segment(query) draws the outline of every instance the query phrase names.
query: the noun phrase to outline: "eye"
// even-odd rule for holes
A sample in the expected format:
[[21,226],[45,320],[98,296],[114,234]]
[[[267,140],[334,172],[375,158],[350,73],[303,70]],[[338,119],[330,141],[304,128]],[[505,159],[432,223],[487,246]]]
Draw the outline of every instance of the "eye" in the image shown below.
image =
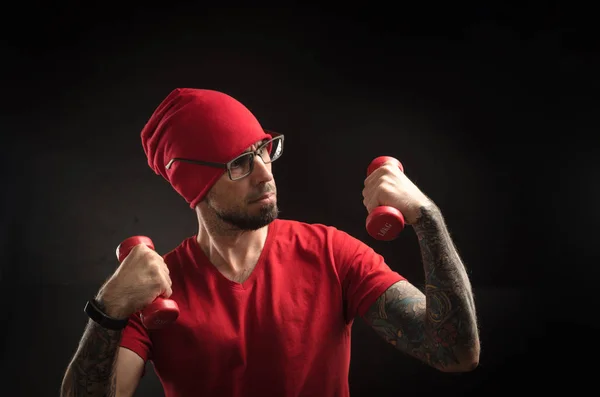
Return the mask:
[[231,164],[231,168],[239,168],[243,166],[245,157],[244,157],[234,160]]
[[252,153],[248,153],[247,155],[242,156],[235,160],[230,164],[230,168],[234,169],[237,168],[246,168],[248,165],[252,157]]

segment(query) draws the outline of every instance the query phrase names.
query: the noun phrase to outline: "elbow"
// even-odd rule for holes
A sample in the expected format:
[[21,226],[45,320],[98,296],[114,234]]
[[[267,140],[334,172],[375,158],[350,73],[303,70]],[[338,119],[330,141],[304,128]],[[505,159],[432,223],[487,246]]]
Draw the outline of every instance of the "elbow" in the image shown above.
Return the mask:
[[69,397],[73,396],[71,382],[72,384],[72,376],[70,368],[68,368],[63,378],[60,389],[60,397]]
[[473,359],[471,360],[464,360],[458,363],[450,365],[442,366],[438,366],[437,369],[442,372],[449,373],[465,373],[474,371],[479,365],[479,359]]
[[480,352],[479,345],[478,345],[470,349],[467,349],[459,354],[456,355],[457,359],[456,362],[441,366],[437,366],[437,369],[442,372],[451,373],[462,373],[471,372],[478,368],[479,364],[480,356]]

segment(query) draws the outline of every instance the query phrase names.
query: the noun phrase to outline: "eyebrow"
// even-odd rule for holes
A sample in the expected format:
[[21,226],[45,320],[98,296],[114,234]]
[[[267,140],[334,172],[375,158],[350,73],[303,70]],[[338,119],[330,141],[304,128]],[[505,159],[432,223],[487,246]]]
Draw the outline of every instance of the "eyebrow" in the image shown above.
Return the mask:
[[[256,146],[259,147],[265,143],[269,141],[269,139],[267,138],[264,139],[254,144],[258,145]],[[246,153],[251,152],[251,149],[247,149],[243,152]]]

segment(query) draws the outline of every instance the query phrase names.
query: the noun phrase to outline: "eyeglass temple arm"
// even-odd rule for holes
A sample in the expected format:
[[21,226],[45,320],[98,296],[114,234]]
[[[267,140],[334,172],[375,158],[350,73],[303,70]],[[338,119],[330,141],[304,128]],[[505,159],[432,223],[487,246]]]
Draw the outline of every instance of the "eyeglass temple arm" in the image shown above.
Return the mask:
[[181,158],[173,158],[167,163],[165,167],[166,169],[170,169],[172,165],[175,161],[179,161],[193,164],[210,166],[214,167],[223,168],[227,168],[226,164],[210,162],[200,161]]

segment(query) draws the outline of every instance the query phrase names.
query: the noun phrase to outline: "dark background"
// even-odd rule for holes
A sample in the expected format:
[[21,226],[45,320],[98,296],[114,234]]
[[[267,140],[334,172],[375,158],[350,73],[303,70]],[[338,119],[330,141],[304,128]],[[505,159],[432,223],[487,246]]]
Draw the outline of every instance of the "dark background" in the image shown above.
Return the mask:
[[[366,241],[386,257],[391,267],[421,285],[423,274],[414,232],[409,227],[397,241],[386,243],[371,240],[365,232],[361,191],[367,165],[374,157],[385,154],[402,160],[407,175],[440,206],[472,279],[481,330],[482,347],[480,367],[470,374],[442,374],[394,351],[359,320],[355,324],[350,377],[352,396],[483,395],[553,390],[576,392],[593,384],[597,362],[597,300],[598,264],[596,222],[600,218],[597,153],[599,64],[595,14],[589,9],[556,2],[520,2],[517,7],[489,1],[486,6],[378,4],[225,8],[162,4],[158,7],[70,2],[50,7],[28,2],[3,13],[2,168],[3,172],[2,217],[0,367],[2,396],[57,396],[64,371],[77,346],[86,321],[82,306],[116,267],[115,248],[122,239],[134,234],[151,235],[160,253],[171,249],[197,229],[195,215],[173,189],[148,168],[138,135],[157,104],[175,87],[209,88],[227,92],[247,105],[266,127],[286,134],[286,152],[274,167],[283,217],[334,225]],[[150,367],[137,396],[162,396],[162,389]]]

